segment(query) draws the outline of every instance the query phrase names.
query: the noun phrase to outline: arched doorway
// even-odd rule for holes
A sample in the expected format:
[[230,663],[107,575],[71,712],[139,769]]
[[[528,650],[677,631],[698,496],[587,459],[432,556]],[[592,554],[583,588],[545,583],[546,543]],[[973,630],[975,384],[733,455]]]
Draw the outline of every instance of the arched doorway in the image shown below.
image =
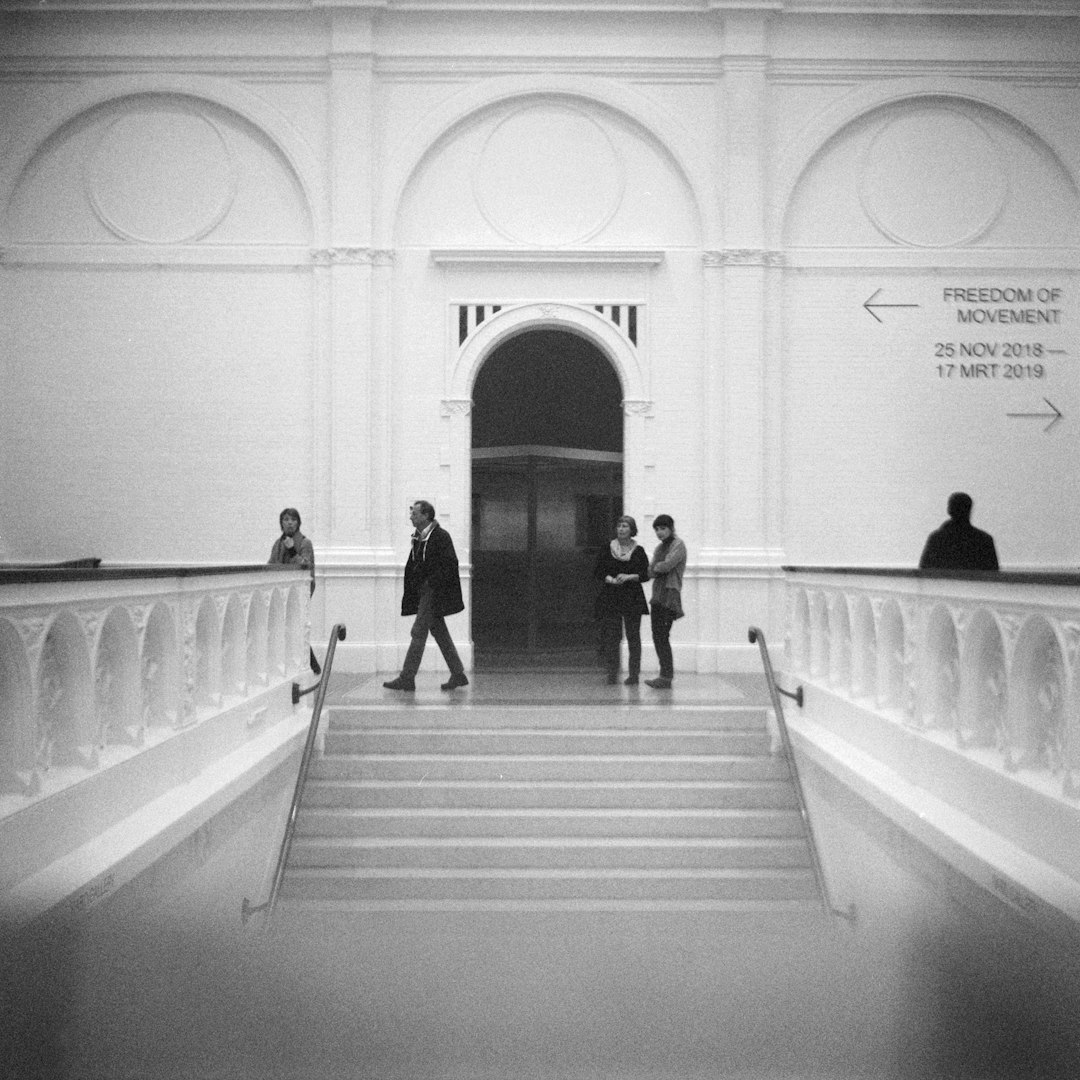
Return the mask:
[[623,477],[623,392],[613,366],[597,346],[575,333],[553,328],[523,331],[498,345],[485,360],[475,380],[472,397],[472,636],[477,666],[526,665],[536,663],[591,664],[595,647],[592,568],[599,547],[609,540],[613,518],[621,512]]

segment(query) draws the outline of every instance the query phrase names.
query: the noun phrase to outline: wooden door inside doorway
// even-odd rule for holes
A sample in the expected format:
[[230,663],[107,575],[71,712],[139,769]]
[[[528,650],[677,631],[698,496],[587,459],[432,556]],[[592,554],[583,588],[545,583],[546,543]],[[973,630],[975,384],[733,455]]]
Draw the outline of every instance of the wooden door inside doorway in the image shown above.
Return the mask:
[[477,666],[592,666],[596,656],[596,632],[592,606],[596,590],[592,572],[598,552],[610,539],[613,521],[622,510],[622,454],[574,451],[556,447],[503,447],[494,451],[474,450],[472,512],[472,638]]

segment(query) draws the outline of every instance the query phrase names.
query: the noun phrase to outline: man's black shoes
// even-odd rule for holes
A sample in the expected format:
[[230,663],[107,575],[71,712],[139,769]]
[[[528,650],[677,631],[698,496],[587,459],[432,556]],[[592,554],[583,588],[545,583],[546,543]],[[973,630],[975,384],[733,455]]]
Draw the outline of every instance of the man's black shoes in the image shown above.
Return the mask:
[[392,680],[384,682],[383,686],[388,689],[402,691],[411,692],[415,691],[415,684],[413,679],[398,675],[398,677]]
[[446,691],[450,691],[456,688],[463,687],[469,685],[469,681],[465,673],[455,675],[451,674],[449,680],[441,684],[441,690]]

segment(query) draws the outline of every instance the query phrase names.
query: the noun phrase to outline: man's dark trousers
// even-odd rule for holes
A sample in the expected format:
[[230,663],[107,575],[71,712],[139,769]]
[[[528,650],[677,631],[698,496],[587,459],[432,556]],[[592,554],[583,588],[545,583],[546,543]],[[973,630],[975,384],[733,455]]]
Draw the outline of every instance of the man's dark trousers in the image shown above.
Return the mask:
[[464,675],[464,668],[443,617],[435,615],[435,596],[430,583],[424,582],[420,588],[417,613],[411,630],[411,641],[401,671],[401,678],[414,680],[419,670],[429,632],[435,640],[452,675]]

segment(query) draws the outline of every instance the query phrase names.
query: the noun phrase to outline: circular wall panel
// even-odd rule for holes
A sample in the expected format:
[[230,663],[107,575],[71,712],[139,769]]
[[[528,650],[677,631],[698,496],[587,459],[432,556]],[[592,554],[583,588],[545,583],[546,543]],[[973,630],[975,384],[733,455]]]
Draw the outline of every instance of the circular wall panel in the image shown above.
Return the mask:
[[522,243],[559,246],[581,242],[595,235],[610,221],[620,205],[624,187],[624,171],[620,157],[603,128],[584,113],[561,105],[536,105],[521,109],[502,120],[489,136],[479,156],[473,175],[474,195],[481,213],[492,227],[507,238]]
[[946,108],[923,109],[890,121],[875,135],[865,153],[859,179],[859,198],[866,213],[881,232],[895,241],[914,246],[945,247],[971,243],[988,230],[1002,210],[1008,190],[1007,176],[1001,162],[1001,151],[985,129],[967,116]]
[[89,157],[85,175],[88,196],[100,220],[112,231],[123,238],[145,243],[188,243],[205,235],[226,216],[235,195],[235,175],[229,150],[217,128],[208,119],[178,105],[166,105],[124,114],[109,125]]

